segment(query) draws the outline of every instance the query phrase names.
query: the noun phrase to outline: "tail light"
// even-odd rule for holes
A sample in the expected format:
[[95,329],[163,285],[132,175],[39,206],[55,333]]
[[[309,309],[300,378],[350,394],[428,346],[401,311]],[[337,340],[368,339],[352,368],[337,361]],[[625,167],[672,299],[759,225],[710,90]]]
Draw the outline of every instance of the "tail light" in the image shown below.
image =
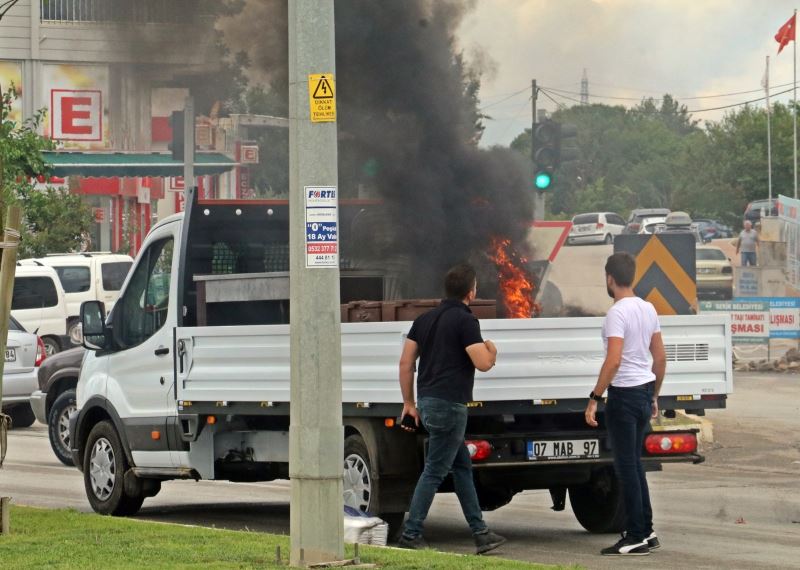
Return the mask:
[[596,229],[601,230],[599,229],[603,229],[604,225],[603,223],[598,222],[596,225]]
[[40,366],[47,356],[46,349],[41,337],[37,336],[37,347],[35,365],[36,367]]
[[697,451],[697,442],[696,435],[692,433],[676,432],[678,433],[662,432],[648,435],[645,440],[645,449],[649,455],[666,455],[691,453]]
[[493,450],[492,446],[488,441],[482,440],[466,440],[465,444],[472,460],[475,461],[480,461],[488,458]]
[[639,232],[641,228],[641,224],[639,223],[630,223],[628,227],[631,232],[635,233]]
[[731,274],[732,272],[732,267],[730,266],[726,266],[722,268],[721,273],[724,274]]

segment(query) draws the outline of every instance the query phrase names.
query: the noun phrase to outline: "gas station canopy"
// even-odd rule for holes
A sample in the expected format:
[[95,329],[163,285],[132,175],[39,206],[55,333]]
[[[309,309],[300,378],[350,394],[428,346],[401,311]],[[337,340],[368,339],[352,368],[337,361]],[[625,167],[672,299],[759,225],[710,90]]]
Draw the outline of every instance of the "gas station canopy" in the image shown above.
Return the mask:
[[[47,151],[43,153],[45,161],[51,168],[51,175],[58,177],[77,176],[101,178],[130,177],[178,177],[183,175],[183,163],[172,159],[171,153],[145,152],[77,152]],[[221,153],[207,152],[197,152],[195,158],[194,172],[196,176],[215,175],[229,171],[238,165],[236,161]]]

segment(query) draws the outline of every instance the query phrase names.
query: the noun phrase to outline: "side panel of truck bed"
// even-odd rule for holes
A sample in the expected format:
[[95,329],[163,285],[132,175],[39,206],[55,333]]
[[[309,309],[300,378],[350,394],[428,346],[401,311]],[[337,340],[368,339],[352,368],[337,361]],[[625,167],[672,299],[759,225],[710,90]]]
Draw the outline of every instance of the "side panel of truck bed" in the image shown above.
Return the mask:
[[[489,373],[476,373],[474,397],[476,401],[585,399],[595,382],[603,359],[603,347],[600,335],[601,318],[559,318],[555,319],[492,320],[480,321],[484,337],[495,341],[499,351],[496,367]],[[202,402],[289,402],[289,329],[288,325],[267,326],[201,327],[176,329],[178,353],[177,387],[178,400]],[[663,335],[668,357],[667,374],[661,396],[726,394],[732,391],[730,326],[726,316],[703,316],[661,317]],[[387,322],[383,323],[347,323],[342,325],[343,402],[402,403],[398,381],[397,363],[410,322]]]

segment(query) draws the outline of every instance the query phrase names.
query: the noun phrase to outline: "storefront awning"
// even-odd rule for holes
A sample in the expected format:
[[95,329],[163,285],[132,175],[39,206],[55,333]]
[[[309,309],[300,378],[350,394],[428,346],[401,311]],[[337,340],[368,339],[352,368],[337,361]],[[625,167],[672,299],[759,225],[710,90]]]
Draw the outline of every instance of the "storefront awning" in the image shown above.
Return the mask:
[[[177,177],[183,175],[183,163],[173,160],[170,153],[145,153],[127,152],[123,153],[103,152],[75,152],[49,151],[43,153],[45,160],[51,167],[51,175],[57,177],[77,176],[103,178],[126,177]],[[195,176],[221,174],[234,168],[239,163],[223,154],[210,152],[205,153],[197,152],[195,159]]]

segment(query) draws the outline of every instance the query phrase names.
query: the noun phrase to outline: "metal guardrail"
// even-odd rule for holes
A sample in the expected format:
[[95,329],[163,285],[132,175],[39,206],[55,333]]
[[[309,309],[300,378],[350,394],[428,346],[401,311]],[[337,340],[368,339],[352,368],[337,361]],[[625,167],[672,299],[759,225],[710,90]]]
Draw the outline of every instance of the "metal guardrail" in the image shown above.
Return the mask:
[[87,0],[40,0],[40,17],[43,23],[152,23],[175,24],[185,23],[192,20],[194,16],[203,14],[202,2],[195,0]]

